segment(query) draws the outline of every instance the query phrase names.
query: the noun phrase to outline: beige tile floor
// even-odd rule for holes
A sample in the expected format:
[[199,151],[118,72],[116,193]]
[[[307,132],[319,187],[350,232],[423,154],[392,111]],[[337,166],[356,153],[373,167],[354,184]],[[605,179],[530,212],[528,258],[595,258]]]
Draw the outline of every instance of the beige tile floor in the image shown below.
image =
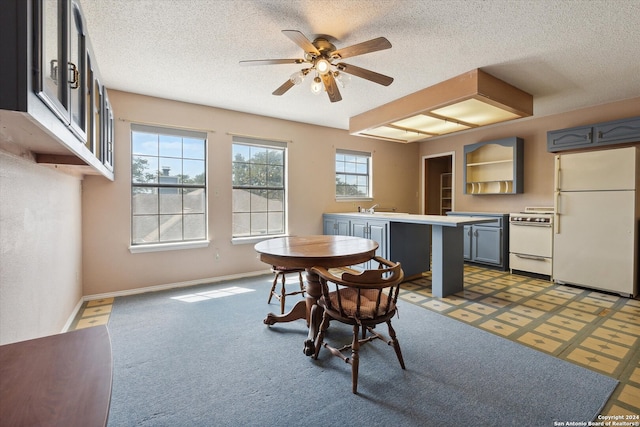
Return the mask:
[[430,275],[426,274],[423,278],[403,284],[401,298],[439,313],[465,322],[472,326],[484,329],[502,337],[528,346],[581,366],[617,379],[620,383],[603,409],[603,415],[640,415],[640,300],[621,297],[611,294],[571,286],[557,285],[548,280],[466,265],[465,270],[465,288],[463,292],[444,298],[435,298],[431,293]]
[[[640,415],[640,300],[621,297],[606,293],[569,286],[557,285],[547,280],[474,266],[465,265],[465,288],[463,292],[443,298],[432,297],[430,275],[403,284],[401,298],[414,304],[464,322],[508,339],[617,379],[620,383],[603,409],[603,415]],[[70,329],[78,329],[108,323],[114,298],[86,301]]]

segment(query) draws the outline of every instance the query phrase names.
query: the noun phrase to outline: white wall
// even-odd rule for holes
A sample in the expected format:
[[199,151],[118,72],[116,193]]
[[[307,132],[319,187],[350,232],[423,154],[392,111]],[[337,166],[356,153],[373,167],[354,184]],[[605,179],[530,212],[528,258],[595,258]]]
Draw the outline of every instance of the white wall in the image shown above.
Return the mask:
[[[373,152],[374,201],[362,205],[379,203],[381,207],[394,207],[400,211],[418,213],[418,144],[409,145],[350,136],[347,131],[305,124],[110,90],[109,95],[115,114],[115,182],[96,176],[85,177],[83,188],[83,279],[85,295],[99,295],[145,287],[204,280],[268,270],[268,266],[259,261],[253,248],[254,244],[233,244],[231,240],[232,173],[231,164],[232,133],[288,141],[288,170],[289,234],[322,234],[322,212],[356,211],[356,202],[335,202],[335,148]],[[208,131],[208,203],[210,246],[206,248],[130,254],[130,122],[170,126]]]
[[0,345],[53,334],[60,333],[82,297],[81,274],[81,181],[76,177],[39,165],[28,159],[0,150]]
[[[454,134],[433,140],[429,140],[420,143],[420,157],[426,157],[444,152],[455,151],[455,183],[454,194],[456,211],[487,212],[518,212],[529,206],[553,206],[554,154],[547,152],[547,131],[569,128],[640,115],[640,97],[626,100],[582,109],[550,116],[528,118]],[[524,190],[523,194],[507,195],[464,195],[463,190],[463,150],[465,145],[515,136],[524,138]]]

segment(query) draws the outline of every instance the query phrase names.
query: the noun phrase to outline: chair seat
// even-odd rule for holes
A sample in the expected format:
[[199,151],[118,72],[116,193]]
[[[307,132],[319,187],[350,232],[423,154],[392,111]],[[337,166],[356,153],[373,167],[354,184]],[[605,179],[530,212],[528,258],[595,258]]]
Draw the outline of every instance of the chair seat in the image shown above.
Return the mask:
[[277,272],[286,273],[303,272],[306,270],[303,268],[294,267],[278,266],[272,266],[272,270],[275,274]]
[[368,289],[362,289],[360,299],[360,312],[358,317],[358,306],[357,301],[358,293],[357,289],[351,288],[345,288],[329,293],[330,307],[339,307],[338,294],[339,291],[343,312],[347,317],[357,317],[362,320],[371,319],[382,316],[386,313],[396,310],[395,304],[392,300],[388,306],[388,298],[382,298],[376,312],[377,299],[379,294],[378,290]]

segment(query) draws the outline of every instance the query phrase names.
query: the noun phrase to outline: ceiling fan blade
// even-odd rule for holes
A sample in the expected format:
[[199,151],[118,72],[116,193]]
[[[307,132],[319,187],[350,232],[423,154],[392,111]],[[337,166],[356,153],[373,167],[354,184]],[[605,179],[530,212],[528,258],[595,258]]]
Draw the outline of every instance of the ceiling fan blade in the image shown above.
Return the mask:
[[339,71],[359,77],[385,86],[389,86],[393,82],[393,78],[385,75],[352,65],[344,63],[339,63],[336,65]]
[[335,80],[332,73],[329,72],[321,76],[324,86],[329,97],[331,102],[337,102],[343,99],[342,98]]
[[294,86],[294,84],[290,79],[286,79],[288,80],[275,90],[272,94],[278,96],[282,95],[286,92],[292,87]]
[[332,56],[337,56],[343,58],[351,57],[368,53],[383,50],[388,49],[392,47],[391,43],[384,37],[381,37],[364,42],[336,50],[331,53]]
[[289,38],[306,52],[318,56],[321,54],[316,47],[312,43],[304,34],[299,31],[295,30],[282,30],[282,33]]
[[246,60],[240,61],[240,65],[246,66],[261,65],[287,64],[300,64],[306,62],[302,59],[266,59],[262,60]]

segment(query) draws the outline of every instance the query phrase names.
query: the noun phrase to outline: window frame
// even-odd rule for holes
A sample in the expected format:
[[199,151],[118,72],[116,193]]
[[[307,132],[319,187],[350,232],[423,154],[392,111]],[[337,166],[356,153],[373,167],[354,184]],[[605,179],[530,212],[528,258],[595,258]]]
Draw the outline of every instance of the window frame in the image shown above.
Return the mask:
[[[207,247],[209,243],[208,216],[208,136],[206,132],[193,130],[135,123],[131,123],[130,133],[131,139],[130,153],[131,157],[130,172],[130,218],[131,222],[130,235],[130,249],[132,253]],[[190,214],[186,212],[185,195],[194,190],[202,190],[201,202],[195,200],[202,210],[194,215],[202,215],[202,229],[198,229],[198,236],[191,238],[185,236],[185,220]],[[144,216],[157,216],[157,227],[152,231],[157,232],[157,239],[149,242],[141,242],[136,240],[136,217]],[[157,158],[154,182],[136,181],[134,174],[134,163],[138,157]],[[136,204],[135,199],[136,189],[152,189],[151,194],[157,194],[157,205],[154,213],[144,213],[136,212]],[[142,133],[155,136],[157,140],[157,150],[156,154],[142,153],[136,153],[134,145],[134,133]],[[163,216],[180,217],[180,238],[162,240],[161,221]],[[182,182],[185,162],[202,162],[202,182]],[[161,182],[162,172],[161,159],[169,160],[173,162],[179,161],[181,167],[180,174],[172,177],[177,179],[176,182]],[[162,190],[167,194],[174,191],[181,195],[179,208],[172,212],[162,212]],[[162,155],[161,151],[161,137],[180,138],[180,155]],[[185,155],[185,139],[203,140],[202,151],[196,157]],[[195,178],[201,175],[196,173]]]
[[[342,149],[337,148],[335,155],[334,170],[335,174],[334,174],[336,182],[334,188],[336,201],[369,201],[373,200],[373,156],[371,152],[358,151],[354,150]],[[367,180],[367,189],[368,191],[366,195],[340,195],[338,191],[338,175],[348,175],[358,177],[366,176]],[[338,155],[355,156],[361,159],[366,158],[367,166],[367,174],[357,173],[349,173],[345,171],[338,171]]]
[[[284,236],[288,235],[288,146],[287,142],[277,140],[236,135],[232,135],[231,157],[232,181],[231,185],[232,195],[231,205],[232,225],[231,233],[232,235],[232,242],[240,243],[257,241],[275,237]],[[274,150],[282,152],[281,157],[282,161],[281,165],[275,165],[282,167],[281,178],[282,186],[266,185],[259,186],[248,184],[238,185],[234,182],[236,145],[240,145],[251,148]],[[236,234],[236,214],[248,213],[245,211],[236,210],[235,190],[241,190],[278,191],[282,191],[281,206],[281,211],[269,209],[269,199],[267,196],[266,205],[266,210],[258,210],[254,211],[251,206],[252,201],[250,196],[249,218],[248,233]],[[266,233],[254,233],[252,229],[252,214],[261,212],[266,214]],[[269,222],[268,218],[270,212],[281,212],[281,217],[282,227],[273,233],[269,233]],[[251,161],[251,157],[242,163],[250,167]],[[267,169],[270,163],[259,164]]]

